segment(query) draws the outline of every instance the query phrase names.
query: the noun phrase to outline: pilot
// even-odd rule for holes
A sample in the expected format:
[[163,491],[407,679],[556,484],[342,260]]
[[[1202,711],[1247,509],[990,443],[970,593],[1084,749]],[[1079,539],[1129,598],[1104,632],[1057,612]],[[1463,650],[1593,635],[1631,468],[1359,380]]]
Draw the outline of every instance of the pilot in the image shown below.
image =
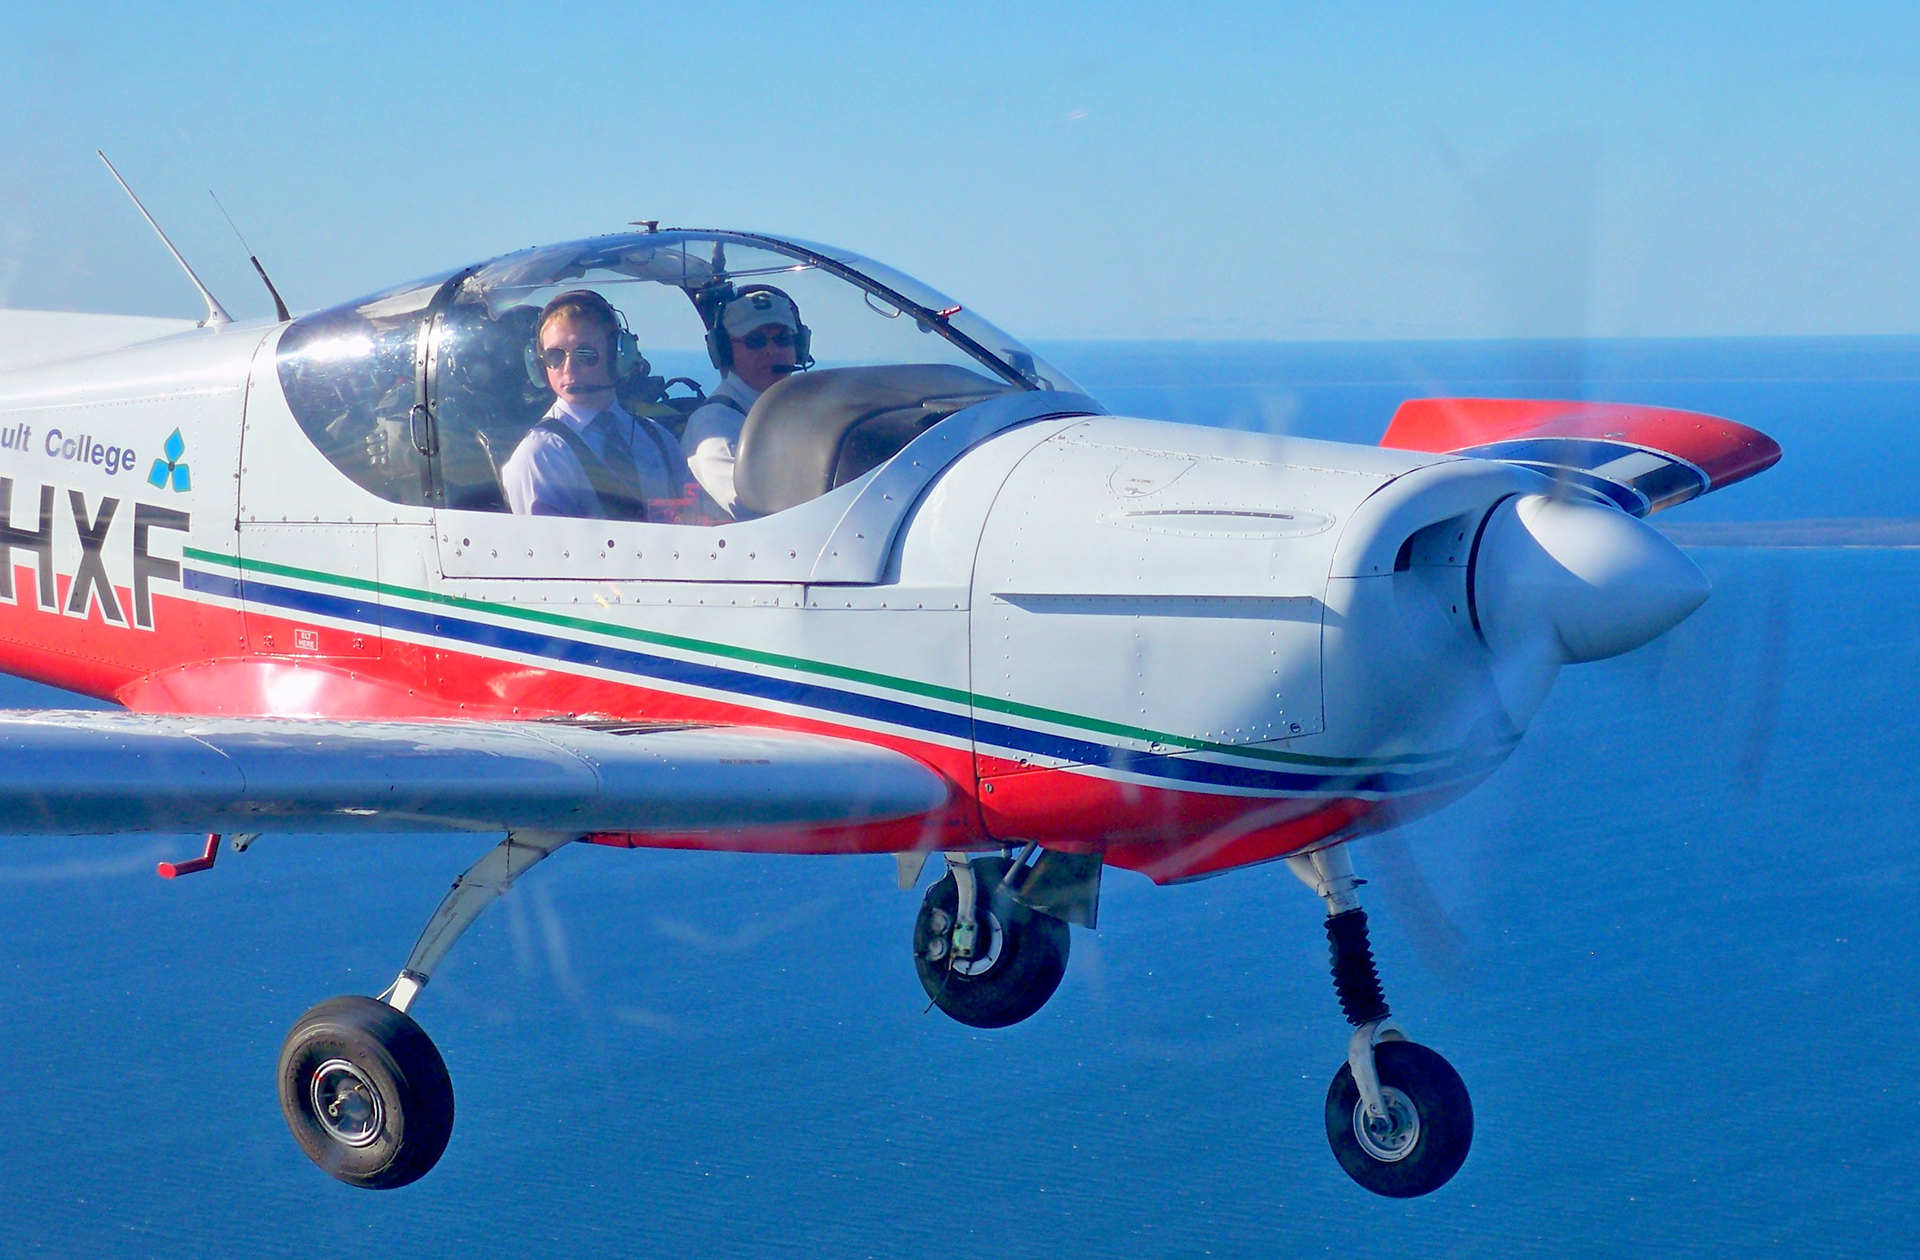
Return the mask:
[[746,415],[764,390],[787,375],[812,365],[809,328],[802,324],[795,303],[786,293],[770,285],[746,286],[720,306],[708,335],[708,350],[714,366],[723,372],[723,379],[708,397],[709,401],[690,416],[682,438],[693,477],[718,507],[730,517],[739,516],[733,469]]
[[669,504],[685,503],[689,477],[680,449],[671,434],[649,419],[633,417],[617,400],[616,385],[622,374],[640,368],[639,348],[611,304],[592,290],[576,290],[556,297],[541,310],[529,354],[531,372],[542,373],[556,400],[543,418],[530,430],[500,471],[508,504],[515,513],[632,520],[675,519]]

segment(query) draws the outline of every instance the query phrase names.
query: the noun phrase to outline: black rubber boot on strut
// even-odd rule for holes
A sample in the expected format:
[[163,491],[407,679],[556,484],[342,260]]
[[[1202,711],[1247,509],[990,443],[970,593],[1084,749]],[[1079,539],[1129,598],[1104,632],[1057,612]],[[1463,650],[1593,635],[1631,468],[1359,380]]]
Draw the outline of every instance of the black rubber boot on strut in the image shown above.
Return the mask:
[[1331,968],[1335,988],[1345,1017],[1356,1028],[1388,1018],[1390,1014],[1372,957],[1367,930],[1367,917],[1363,909],[1357,907],[1328,917],[1325,924],[1330,946]]

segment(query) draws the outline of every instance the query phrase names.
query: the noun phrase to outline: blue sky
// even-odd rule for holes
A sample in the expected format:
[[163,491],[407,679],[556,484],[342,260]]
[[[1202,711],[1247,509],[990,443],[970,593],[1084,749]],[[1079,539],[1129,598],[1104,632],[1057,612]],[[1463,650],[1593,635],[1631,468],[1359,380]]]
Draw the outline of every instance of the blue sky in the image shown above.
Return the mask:
[[91,154],[102,146],[236,314],[264,314],[267,302],[206,192],[216,189],[295,307],[309,308],[529,244],[616,229],[633,219],[775,231],[850,246],[923,277],[1018,333],[1036,337],[1303,338],[1920,333],[1920,6],[1868,5],[1190,5],[644,4],[484,6],[9,6],[0,21],[0,305],[198,315],[197,301]]

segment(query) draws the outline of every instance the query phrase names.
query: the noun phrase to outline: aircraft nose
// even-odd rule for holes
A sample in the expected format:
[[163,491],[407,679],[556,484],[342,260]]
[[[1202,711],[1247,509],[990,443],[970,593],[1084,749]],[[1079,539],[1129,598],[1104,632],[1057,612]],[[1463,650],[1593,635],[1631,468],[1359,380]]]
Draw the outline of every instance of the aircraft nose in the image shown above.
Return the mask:
[[1490,648],[1504,655],[1546,647],[1568,663],[1599,660],[1640,647],[1681,622],[1704,602],[1711,589],[1707,577],[1673,543],[1638,519],[1605,505],[1527,494],[1503,502],[1486,525],[1473,564],[1472,591],[1476,618]]

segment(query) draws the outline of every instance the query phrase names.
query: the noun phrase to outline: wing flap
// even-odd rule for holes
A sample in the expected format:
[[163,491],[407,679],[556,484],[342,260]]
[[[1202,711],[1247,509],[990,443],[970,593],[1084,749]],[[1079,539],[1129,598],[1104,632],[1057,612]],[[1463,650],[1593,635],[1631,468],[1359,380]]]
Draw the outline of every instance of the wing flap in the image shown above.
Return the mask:
[[505,829],[639,832],[882,822],[925,815],[946,804],[949,787],[938,773],[908,755],[854,741],[796,733],[732,728],[595,727],[554,723],[386,722],[171,717],[124,712],[0,712],[0,831],[16,834],[109,834],[146,831],[495,831]]
[[1380,442],[1383,447],[1494,459],[1520,464],[1578,485],[1640,517],[1756,475],[1780,459],[1780,446],[1764,433],[1722,418],[1673,408],[1594,402],[1461,398],[1410,399],[1401,405]]

